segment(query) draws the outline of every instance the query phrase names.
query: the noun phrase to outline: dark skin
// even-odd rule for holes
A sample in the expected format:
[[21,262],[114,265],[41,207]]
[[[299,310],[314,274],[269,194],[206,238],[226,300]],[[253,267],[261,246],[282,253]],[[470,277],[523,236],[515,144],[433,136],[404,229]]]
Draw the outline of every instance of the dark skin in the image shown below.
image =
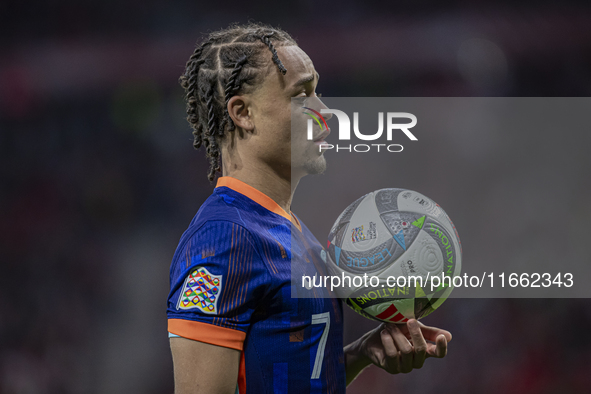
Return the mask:
[[[295,190],[301,178],[307,174],[322,172],[326,164],[323,152],[319,152],[318,145],[302,136],[297,135],[292,138],[291,131],[292,97],[308,98],[310,105],[317,109],[326,108],[318,98],[315,91],[318,80],[318,74],[306,53],[296,46],[277,47],[278,54],[288,71],[286,75],[282,75],[270,61],[262,84],[254,91],[232,97],[227,104],[228,111],[237,129],[221,141],[223,175],[234,177],[257,189],[271,198],[288,213]],[[420,369],[427,358],[443,358],[447,353],[447,344],[453,338],[448,331],[424,325],[412,318],[405,324],[383,323],[344,348],[347,384],[353,381],[364,368],[373,364],[392,374],[409,372],[414,369]],[[171,338],[170,342],[174,361],[176,393],[235,393],[241,351],[180,338]],[[197,355],[205,353],[211,355],[206,359]],[[320,135],[323,130],[315,129],[315,135]],[[208,371],[203,374],[194,371]]]

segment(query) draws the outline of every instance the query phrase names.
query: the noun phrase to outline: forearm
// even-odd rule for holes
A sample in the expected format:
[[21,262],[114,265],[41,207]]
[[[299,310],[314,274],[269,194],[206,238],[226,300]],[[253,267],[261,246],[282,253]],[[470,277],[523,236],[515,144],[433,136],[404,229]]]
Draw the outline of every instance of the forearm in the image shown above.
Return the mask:
[[344,354],[346,377],[346,384],[349,385],[367,366],[371,365],[370,359],[366,356],[363,345],[365,340],[371,333],[370,331],[363,336],[350,344],[344,347]]

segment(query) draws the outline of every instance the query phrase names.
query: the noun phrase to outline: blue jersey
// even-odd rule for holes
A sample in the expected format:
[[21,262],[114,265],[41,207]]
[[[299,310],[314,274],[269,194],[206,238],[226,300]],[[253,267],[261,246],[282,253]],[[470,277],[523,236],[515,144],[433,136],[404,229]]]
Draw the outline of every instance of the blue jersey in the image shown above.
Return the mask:
[[308,289],[292,286],[292,263],[297,275],[324,275],[325,271],[320,255],[322,247],[306,227],[266,195],[239,180],[229,177],[221,177],[213,193],[202,206],[181,239],[173,259],[170,272],[171,290],[168,299],[168,329],[171,336],[179,336],[215,345],[236,349],[242,352],[237,387],[239,394],[278,393],[344,393],[346,387],[342,336],[343,318],[341,301],[323,294],[310,298],[292,297],[292,292],[324,292],[317,288]]

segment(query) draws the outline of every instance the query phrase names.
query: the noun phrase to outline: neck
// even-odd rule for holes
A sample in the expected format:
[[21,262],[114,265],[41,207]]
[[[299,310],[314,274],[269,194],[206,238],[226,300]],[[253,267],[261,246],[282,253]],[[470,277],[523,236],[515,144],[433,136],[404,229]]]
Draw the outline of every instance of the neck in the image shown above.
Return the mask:
[[223,163],[223,176],[228,176],[239,180],[253,187],[266,195],[272,199],[289,214],[294,193],[300,178],[293,179],[289,176],[282,175],[268,166],[262,164],[238,167]]

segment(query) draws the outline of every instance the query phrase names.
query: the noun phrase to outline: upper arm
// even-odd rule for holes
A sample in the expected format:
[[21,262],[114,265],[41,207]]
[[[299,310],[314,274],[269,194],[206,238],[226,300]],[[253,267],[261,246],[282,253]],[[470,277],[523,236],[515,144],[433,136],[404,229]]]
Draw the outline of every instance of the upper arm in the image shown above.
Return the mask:
[[235,349],[210,344],[180,337],[170,338],[174,368],[175,394],[191,394],[195,393],[220,394],[235,394],[236,388],[241,352]]
[[269,282],[267,271],[256,250],[252,238],[244,228],[231,222],[208,222],[192,235],[177,251],[171,267],[171,289],[168,299],[168,331],[183,338],[171,338],[170,343],[173,356],[174,370],[177,393],[234,393],[239,379],[240,356],[251,321],[251,317],[265,293]]

